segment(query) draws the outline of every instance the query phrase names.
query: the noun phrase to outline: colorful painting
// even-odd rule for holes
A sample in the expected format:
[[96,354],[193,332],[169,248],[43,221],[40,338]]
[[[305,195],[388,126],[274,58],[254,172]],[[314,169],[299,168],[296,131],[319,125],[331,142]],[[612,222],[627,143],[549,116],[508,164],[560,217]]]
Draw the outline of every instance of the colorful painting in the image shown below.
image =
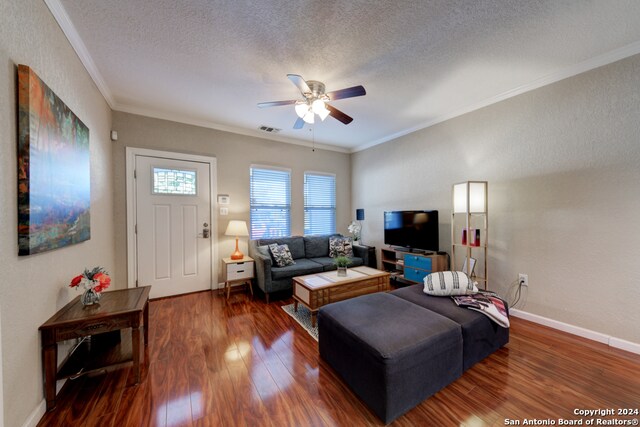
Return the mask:
[[90,239],[90,169],[89,130],[75,115],[28,66],[18,65],[18,233],[19,255],[30,255],[78,243]]

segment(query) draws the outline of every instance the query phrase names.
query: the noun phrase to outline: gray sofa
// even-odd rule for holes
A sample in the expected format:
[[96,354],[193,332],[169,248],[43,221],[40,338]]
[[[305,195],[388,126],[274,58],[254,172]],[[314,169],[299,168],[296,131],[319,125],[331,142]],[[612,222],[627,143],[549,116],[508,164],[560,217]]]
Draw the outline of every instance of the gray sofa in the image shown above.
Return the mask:
[[[296,236],[280,238],[249,240],[249,256],[255,260],[256,274],[256,283],[265,294],[266,302],[269,303],[269,294],[292,288],[292,277],[318,273],[324,271],[335,270],[334,258],[329,257],[329,237],[342,235],[333,233],[332,235],[307,236]],[[277,267],[273,262],[267,246],[274,243],[287,244],[296,264],[284,267]],[[353,246],[354,257],[352,257],[350,266],[368,265],[368,251],[366,247]]]

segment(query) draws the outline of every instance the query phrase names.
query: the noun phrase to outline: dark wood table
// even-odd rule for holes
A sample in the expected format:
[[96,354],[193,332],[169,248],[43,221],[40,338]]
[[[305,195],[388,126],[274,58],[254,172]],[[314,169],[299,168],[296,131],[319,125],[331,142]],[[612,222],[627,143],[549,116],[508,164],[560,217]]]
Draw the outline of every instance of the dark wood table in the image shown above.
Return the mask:
[[[56,407],[56,381],[86,373],[117,368],[126,363],[133,362],[133,379],[136,384],[140,381],[141,366],[144,362],[143,346],[148,344],[148,300],[151,286],[103,292],[99,304],[84,307],[81,303],[79,295],[66,305],[40,327],[42,342],[42,359],[44,375],[44,383],[47,412]],[[86,337],[92,337],[78,346],[57,370],[57,362],[58,342],[66,340]],[[143,327],[144,333],[140,334]]]

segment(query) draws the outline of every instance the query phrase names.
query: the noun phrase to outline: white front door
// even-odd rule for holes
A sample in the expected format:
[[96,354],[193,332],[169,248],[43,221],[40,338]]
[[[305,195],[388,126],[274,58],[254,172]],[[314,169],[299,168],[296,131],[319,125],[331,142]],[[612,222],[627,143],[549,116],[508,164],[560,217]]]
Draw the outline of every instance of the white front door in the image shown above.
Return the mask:
[[139,286],[152,285],[150,297],[157,298],[211,289],[212,273],[212,255],[211,174],[211,164],[195,161],[180,160],[140,155],[135,155],[136,221],[136,248],[137,282]]

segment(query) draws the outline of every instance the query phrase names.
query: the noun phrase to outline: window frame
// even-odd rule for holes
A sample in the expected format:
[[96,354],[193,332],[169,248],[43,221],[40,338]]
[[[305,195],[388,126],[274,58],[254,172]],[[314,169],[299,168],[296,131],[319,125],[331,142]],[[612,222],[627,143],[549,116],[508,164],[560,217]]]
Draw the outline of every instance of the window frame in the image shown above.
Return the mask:
[[[291,178],[292,172],[290,168],[286,168],[274,166],[257,164],[251,164],[249,173],[250,177],[250,207],[250,225],[249,229],[250,239],[266,239],[291,236]],[[288,177],[287,186],[284,192],[287,199],[284,204],[274,204],[254,203],[254,170],[264,171],[281,172],[286,173]],[[276,235],[262,233],[257,236],[257,223],[264,223],[265,219],[255,215],[259,212],[266,213],[270,210],[277,211],[278,209],[286,212],[284,217],[285,228],[280,228],[281,232]]]
[[[318,235],[335,234],[337,227],[337,178],[335,173],[322,172],[318,171],[305,171],[303,175],[303,208],[304,216],[303,220],[304,234],[307,235]],[[333,181],[333,199],[331,202],[330,206],[312,206],[307,199],[308,195],[307,186],[307,176],[318,177],[330,177]],[[313,225],[309,224],[312,220],[310,213],[314,211],[318,212],[327,211],[331,213],[330,220],[329,229],[315,231]]]

